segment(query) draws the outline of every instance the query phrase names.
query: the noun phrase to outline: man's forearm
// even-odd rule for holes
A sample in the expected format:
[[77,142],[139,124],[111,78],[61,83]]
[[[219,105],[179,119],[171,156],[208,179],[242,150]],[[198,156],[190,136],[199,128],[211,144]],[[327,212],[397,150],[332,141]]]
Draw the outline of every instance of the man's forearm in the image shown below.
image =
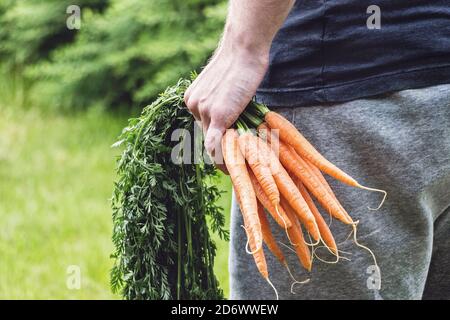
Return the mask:
[[270,48],[272,40],[284,21],[296,0],[230,0],[228,15],[222,42],[223,45],[233,46],[233,49],[241,49],[259,52],[268,52]]

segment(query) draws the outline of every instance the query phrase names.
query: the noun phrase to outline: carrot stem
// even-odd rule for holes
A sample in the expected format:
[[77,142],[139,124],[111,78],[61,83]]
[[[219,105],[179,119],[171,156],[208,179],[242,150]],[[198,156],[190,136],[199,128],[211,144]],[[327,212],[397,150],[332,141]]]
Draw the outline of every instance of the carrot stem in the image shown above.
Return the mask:
[[248,111],[244,111],[242,115],[250,124],[256,128],[257,127],[262,123],[263,123],[263,120],[257,116]]
[[236,122],[236,127],[239,134],[243,134],[244,132],[248,131],[248,127],[247,126],[242,119],[239,118]]
[[263,104],[255,102],[257,101],[252,101],[250,105],[251,106],[251,110],[254,110],[259,116],[264,117],[266,113],[268,113],[270,110]]

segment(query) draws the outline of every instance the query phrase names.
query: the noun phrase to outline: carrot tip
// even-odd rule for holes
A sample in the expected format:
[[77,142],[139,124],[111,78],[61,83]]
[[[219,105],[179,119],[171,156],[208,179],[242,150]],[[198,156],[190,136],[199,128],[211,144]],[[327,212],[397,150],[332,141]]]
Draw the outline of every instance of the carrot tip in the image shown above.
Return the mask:
[[[279,242],[279,243],[294,253],[297,253],[296,250],[295,250],[284,243],[280,241]],[[311,259],[309,266],[304,268],[306,269],[306,270],[310,272],[312,268],[312,261]]]

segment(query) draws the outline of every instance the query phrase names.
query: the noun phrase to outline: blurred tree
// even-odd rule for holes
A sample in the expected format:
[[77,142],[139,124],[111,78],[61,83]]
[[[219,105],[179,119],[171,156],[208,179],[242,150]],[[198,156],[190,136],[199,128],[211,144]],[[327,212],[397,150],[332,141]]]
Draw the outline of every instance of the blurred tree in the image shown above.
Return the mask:
[[[67,7],[73,3],[73,1],[67,0],[47,0],[43,1],[29,0],[0,0],[0,61],[10,69],[21,69],[25,66],[31,64],[48,57],[49,53],[56,48],[73,40],[76,33],[68,29],[66,25],[66,20],[68,16],[66,12]],[[77,0],[76,3],[81,9],[84,14],[87,10],[101,11],[108,5],[108,0]]]
[[215,48],[222,28],[226,10],[226,1],[220,0],[155,0],[151,1],[137,0],[110,0],[110,5],[103,14],[95,13],[84,14],[81,28],[74,43],[59,49],[51,55],[49,61],[44,61],[30,68],[28,75],[35,79],[39,80],[35,89],[39,95],[53,98],[50,105],[58,105],[62,107],[87,107],[97,103],[108,108],[123,106],[141,107],[151,102],[166,86],[176,83],[179,78],[202,66]]

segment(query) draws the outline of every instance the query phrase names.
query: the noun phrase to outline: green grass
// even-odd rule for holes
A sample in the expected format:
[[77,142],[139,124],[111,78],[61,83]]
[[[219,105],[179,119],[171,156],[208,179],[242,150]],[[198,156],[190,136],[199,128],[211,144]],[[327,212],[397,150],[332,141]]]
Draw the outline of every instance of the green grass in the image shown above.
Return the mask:
[[[107,299],[120,298],[111,293],[109,286],[109,271],[113,263],[109,256],[112,251],[110,198],[114,178],[115,159],[119,151],[109,148],[127,121],[124,117],[112,116],[96,109],[71,115],[61,115],[51,111],[42,112],[37,109],[0,105],[0,299]],[[215,267],[216,273],[225,292],[228,297],[228,243],[217,240],[218,252]],[[75,290],[67,288],[67,268],[72,265],[80,266],[81,275],[81,289]],[[229,217],[229,192],[221,198],[221,205]],[[229,178],[221,178],[220,183],[224,189],[230,190]]]
[[[109,270],[111,266],[109,255],[112,251],[109,199],[114,176],[114,159],[117,152],[109,147],[126,121],[93,111],[79,115],[63,116],[41,113],[37,110],[8,107],[1,107],[0,112],[0,250],[1,254],[0,271],[0,298],[47,299],[51,298],[72,299],[107,299],[114,298],[109,289]],[[67,289],[67,268],[71,265],[79,266],[81,271],[81,288],[77,290]]]

